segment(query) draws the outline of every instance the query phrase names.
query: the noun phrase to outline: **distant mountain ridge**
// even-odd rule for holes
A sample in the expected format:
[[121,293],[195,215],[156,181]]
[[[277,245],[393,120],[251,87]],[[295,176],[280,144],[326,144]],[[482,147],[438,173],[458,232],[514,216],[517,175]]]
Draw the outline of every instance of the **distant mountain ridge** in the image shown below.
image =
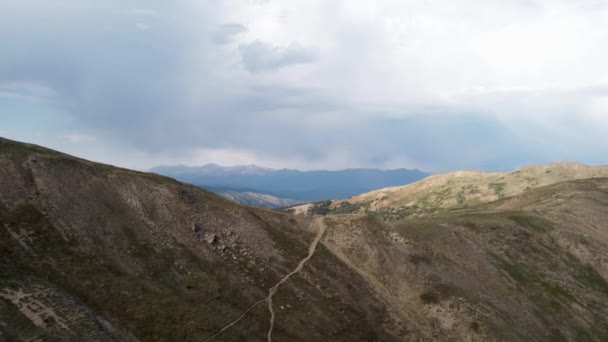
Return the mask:
[[329,199],[345,198],[376,189],[412,183],[428,176],[429,174],[419,170],[402,169],[390,170],[368,169],[349,169],[334,171],[302,171],[287,169],[276,170],[253,165],[229,167],[225,167],[214,164],[210,164],[198,167],[193,167],[180,165],[174,166],[161,166],[150,169],[151,172],[175,178],[181,181],[207,188],[228,188],[235,191],[244,191],[272,195],[276,197],[301,201],[315,201]]

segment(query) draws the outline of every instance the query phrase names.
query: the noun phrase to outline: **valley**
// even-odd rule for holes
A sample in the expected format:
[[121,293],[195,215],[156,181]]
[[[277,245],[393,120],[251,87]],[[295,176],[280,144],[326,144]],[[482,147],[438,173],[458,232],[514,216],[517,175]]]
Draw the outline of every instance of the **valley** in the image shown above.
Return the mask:
[[236,1],[0,0],[0,339],[5,342],[608,342],[608,29],[608,0],[425,1],[364,0],[350,1]]
[[430,174],[417,170],[402,169],[390,170],[368,169],[359,169],[304,171],[285,169],[276,170],[253,165],[226,167],[213,164],[209,164],[200,167],[178,166],[161,166],[150,169],[151,172],[171,177],[184,182],[196,185],[221,195],[238,203],[273,208],[280,208],[313,201],[348,197],[361,193],[380,188],[411,183],[422,179]]
[[[349,198],[350,205],[372,201],[370,205],[346,212],[336,212],[337,203],[332,202],[315,215],[295,215],[281,211],[239,205],[200,188],[151,173],[138,172],[83,160],[37,146],[0,138],[0,340],[187,341],[376,341],[604,341],[608,336],[608,182],[603,169],[567,164],[547,165],[513,173],[463,178],[460,174],[433,176],[414,184]],[[426,210],[388,218],[374,215],[373,211],[416,204]],[[479,194],[465,192],[463,202],[451,198],[470,186],[477,186]],[[505,182],[500,192],[492,185]]]

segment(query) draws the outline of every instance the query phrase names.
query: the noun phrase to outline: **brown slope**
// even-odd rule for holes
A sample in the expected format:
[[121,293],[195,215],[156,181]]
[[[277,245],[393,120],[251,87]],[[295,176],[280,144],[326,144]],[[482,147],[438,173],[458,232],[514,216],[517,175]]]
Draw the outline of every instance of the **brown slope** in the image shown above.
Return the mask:
[[525,167],[512,172],[498,172],[460,171],[430,176],[418,182],[402,186],[386,188],[358,195],[348,199],[310,205],[295,206],[291,211],[298,214],[323,212],[336,213],[361,212],[369,211],[378,212],[383,218],[393,219],[410,215],[427,214],[446,209],[459,208],[496,201],[500,199],[517,195],[529,190],[566,181],[599,177],[608,177],[608,166],[590,166],[566,162],[538,165]]
[[[0,319],[0,333],[10,339],[22,340],[36,338],[71,340],[92,340],[199,341],[209,337],[255,302],[266,297],[267,291],[305,257],[314,231],[308,219],[297,219],[281,213],[237,205],[201,189],[152,174],[140,173],[89,162],[38,147],[1,139],[0,144]],[[354,285],[334,292],[335,301],[307,304],[308,297],[319,297],[317,286],[333,281],[326,272],[313,279],[299,279],[297,289],[280,289],[278,296],[285,295],[303,310],[290,316],[290,320],[308,320],[307,328],[288,325],[285,320],[277,319],[274,334],[277,339],[306,340],[331,337],[339,325],[347,337],[373,336],[391,339],[382,327],[383,316],[373,314],[382,310],[383,304],[375,301],[361,281],[349,278]],[[261,340],[266,337],[269,321],[268,311],[261,307],[221,337],[225,340]],[[325,271],[348,277],[348,269],[327,257]],[[337,314],[345,306],[347,302],[349,312]],[[275,306],[288,302],[277,298]],[[306,317],[312,311],[318,313],[313,318]],[[362,302],[353,298],[370,298]]]
[[562,183],[529,191],[521,195],[488,205],[419,218],[410,218],[384,223],[370,217],[355,215],[327,215],[328,228],[324,242],[326,246],[363,276],[395,313],[419,329],[417,333],[430,340],[567,341],[604,341],[608,335],[608,179],[603,178]]

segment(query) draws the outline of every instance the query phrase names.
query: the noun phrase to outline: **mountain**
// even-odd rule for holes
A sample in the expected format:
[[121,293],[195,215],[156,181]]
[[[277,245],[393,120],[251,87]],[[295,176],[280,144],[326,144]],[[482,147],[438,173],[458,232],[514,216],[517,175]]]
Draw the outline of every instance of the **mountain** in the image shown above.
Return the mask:
[[[358,275],[321,244],[307,266],[282,285],[281,281],[303,261],[314,239],[325,227],[322,220],[294,217],[283,213],[241,206],[200,188],[157,175],[126,170],[75,158],[36,146],[0,139],[0,305],[0,335],[9,340],[134,341],[202,341],[210,337],[251,308],[235,328],[224,331],[218,340],[263,340],[269,332],[270,308],[276,311],[272,336],[279,340],[301,341],[346,339],[353,340],[370,339],[397,340],[395,333],[383,327],[386,317],[386,305],[373,295]],[[276,286],[278,290],[271,307],[268,292]]]
[[337,198],[345,198],[360,193],[380,188],[411,183],[429,175],[419,170],[400,169],[396,170],[360,169],[350,169],[338,171],[301,171],[284,169],[276,170],[252,166],[223,167],[213,164],[200,167],[174,166],[162,166],[151,169],[150,171],[186,182],[207,188],[228,188],[234,191],[262,193],[285,199],[291,199],[304,202],[314,201]]
[[33,145],[0,139],[0,337],[7,340],[140,341],[535,341],[604,341],[608,336],[608,178],[572,180],[534,188],[491,202],[388,221],[366,214],[303,216],[239,205],[200,188],[154,174],[137,172],[82,160]]
[[299,213],[337,213],[372,212],[386,219],[394,219],[412,215],[417,215],[449,209],[461,208],[494,201],[520,194],[528,190],[565,181],[598,177],[608,177],[608,166],[590,166],[566,162],[529,166],[510,172],[460,171],[430,176],[421,181],[406,185],[381,189],[365,193],[343,200],[336,200],[298,206],[289,210]]

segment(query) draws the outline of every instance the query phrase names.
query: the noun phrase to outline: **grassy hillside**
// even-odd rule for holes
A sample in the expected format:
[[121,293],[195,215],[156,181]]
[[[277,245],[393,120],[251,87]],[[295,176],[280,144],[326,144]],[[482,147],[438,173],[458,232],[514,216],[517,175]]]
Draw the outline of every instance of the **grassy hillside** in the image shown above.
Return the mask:
[[292,210],[301,213],[309,211],[313,214],[321,214],[332,213],[336,214],[373,212],[382,219],[393,220],[414,215],[421,215],[433,213],[447,209],[456,209],[495,201],[500,199],[517,195],[529,190],[566,181],[599,177],[608,177],[608,166],[595,167],[572,163],[559,163],[531,166],[507,173],[492,173],[476,171],[461,171],[430,176],[418,182],[402,186],[387,188],[369,192],[344,200],[337,200],[320,202],[308,207],[300,206]]
[[335,226],[327,236],[327,245],[368,279],[395,311],[415,322],[423,322],[431,317],[437,325],[429,339],[449,339],[443,332],[449,331],[456,340],[553,341],[606,341],[608,335],[608,178],[568,182],[541,188],[490,204],[421,217],[382,222],[369,215],[327,215],[328,225]]
[[[256,301],[263,300],[272,286],[304,257],[314,233],[310,220],[255,208],[241,206],[198,188],[155,175],[124,170],[85,161],[33,146],[0,139],[0,304],[0,334],[11,340],[47,339],[76,340],[200,341],[212,335]],[[294,280],[298,287],[281,289],[274,303],[295,311],[288,319],[278,315],[274,334],[277,339],[330,339],[338,333],[336,327],[355,337],[364,334],[391,340],[391,335],[382,329],[384,305],[368,294],[363,282],[351,279],[356,276],[329,254],[316,267],[317,276]],[[223,340],[264,339],[268,328],[268,309],[261,305],[236,326],[221,336]],[[309,298],[319,298],[319,286],[329,287],[338,273],[354,285],[335,290],[327,301],[309,302]],[[290,321],[307,320],[307,329],[289,323]],[[342,303],[349,303],[346,313]],[[354,298],[370,298],[360,302]]]
[[[384,221],[373,215],[346,213],[320,217],[301,216],[238,205],[201,189],[160,176],[126,170],[85,161],[42,148],[0,139],[0,340],[204,341],[213,335],[216,341],[266,341],[270,323],[268,291],[279,284],[271,303],[275,316],[272,338],[277,341],[562,341],[606,341],[608,332],[608,178],[569,181],[524,191],[514,196],[417,217],[413,215]],[[320,232],[321,239],[308,260],[311,244]]]

